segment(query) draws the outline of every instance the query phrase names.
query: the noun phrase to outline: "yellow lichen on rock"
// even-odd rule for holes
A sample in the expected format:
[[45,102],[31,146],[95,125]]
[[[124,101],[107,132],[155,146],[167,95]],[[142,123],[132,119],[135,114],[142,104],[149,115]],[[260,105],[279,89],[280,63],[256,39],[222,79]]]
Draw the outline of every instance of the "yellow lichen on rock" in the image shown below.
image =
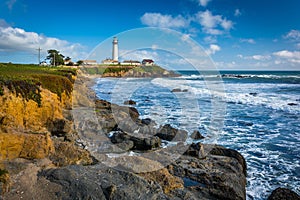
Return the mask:
[[15,158],[38,159],[44,158],[49,156],[50,154],[54,153],[54,146],[49,134],[41,135],[43,134],[32,134],[12,133],[0,133],[0,160],[11,160]]
[[42,98],[42,102],[40,107],[34,100],[27,100],[10,92],[6,90],[4,95],[0,97],[0,101],[1,107],[0,116],[1,122],[0,126],[3,132],[30,132],[43,133],[47,132],[47,123],[56,119],[63,119],[62,109],[66,106],[70,107],[71,103],[71,98],[64,94],[62,96],[62,102],[57,95],[45,89],[42,89],[41,94]]

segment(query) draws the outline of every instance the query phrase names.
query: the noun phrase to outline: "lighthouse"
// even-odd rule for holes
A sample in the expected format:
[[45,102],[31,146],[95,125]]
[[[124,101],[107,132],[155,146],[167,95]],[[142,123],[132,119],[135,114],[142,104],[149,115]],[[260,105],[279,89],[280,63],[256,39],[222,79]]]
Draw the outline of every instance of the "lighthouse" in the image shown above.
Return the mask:
[[118,41],[117,37],[114,37],[113,39],[113,43],[112,41],[113,45],[112,54],[112,58],[114,61],[118,61]]

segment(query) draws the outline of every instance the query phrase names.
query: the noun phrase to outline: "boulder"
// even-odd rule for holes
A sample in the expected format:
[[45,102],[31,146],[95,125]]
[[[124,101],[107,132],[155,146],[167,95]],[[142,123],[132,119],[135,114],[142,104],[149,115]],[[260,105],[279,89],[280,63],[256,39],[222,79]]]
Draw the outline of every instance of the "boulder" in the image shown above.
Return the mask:
[[[246,200],[246,176],[244,175],[243,168],[236,158],[224,155],[214,155],[208,152],[214,147],[214,145],[202,144],[198,143],[198,144],[191,145],[190,149],[183,155],[169,166],[168,167],[170,173],[183,179],[185,187],[182,191],[174,191],[177,197],[186,194],[192,195],[190,199],[203,199],[207,200],[212,199]],[[205,158],[199,159],[198,155],[201,148],[205,154]]]
[[124,105],[136,105],[136,102],[132,100],[126,100],[125,102],[124,100]]
[[151,183],[139,176],[129,172],[123,171],[118,171],[111,168],[108,168],[102,165],[90,166],[74,166],[76,165],[63,168],[44,170],[40,172],[38,180],[42,180],[44,178],[52,184],[60,185],[60,190],[53,192],[50,188],[45,185],[43,190],[49,191],[49,193],[56,196],[56,199],[95,199],[104,200],[109,199],[113,200],[126,199],[160,199],[164,200],[169,199],[163,192],[161,186],[153,182]]
[[177,130],[179,129],[173,128],[170,124],[166,124],[158,129],[156,135],[154,135],[164,140],[171,141],[174,139],[176,140],[174,141],[185,141],[187,137],[187,132],[182,130]]
[[112,143],[114,143],[118,144],[119,147],[125,150],[149,150],[160,147],[161,143],[161,142],[160,138],[153,136],[143,138],[135,137],[137,136],[130,135],[122,131],[117,131],[112,135],[111,139]]
[[268,200],[300,200],[300,196],[298,194],[291,190],[290,189],[284,188],[278,187],[280,188],[275,189],[268,198]]
[[246,177],[247,165],[245,159],[238,151],[232,149],[228,149],[224,147],[217,145],[215,145],[210,152],[210,154],[214,155],[223,156],[234,158],[239,162],[243,169],[243,172]]
[[206,138],[200,134],[202,133],[200,133],[200,132],[195,130],[191,135],[190,137],[195,140],[198,140]]
[[53,136],[62,137],[66,136],[71,130],[71,122],[66,120],[67,119],[55,119],[54,121],[50,121],[48,124],[48,129],[51,133]]

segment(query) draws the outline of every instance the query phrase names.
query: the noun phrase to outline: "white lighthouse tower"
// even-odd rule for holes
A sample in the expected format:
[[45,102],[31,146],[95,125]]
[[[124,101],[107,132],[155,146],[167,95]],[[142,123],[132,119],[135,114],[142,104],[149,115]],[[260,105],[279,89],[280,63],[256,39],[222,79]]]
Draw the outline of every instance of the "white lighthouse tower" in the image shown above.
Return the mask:
[[113,40],[112,44],[113,43],[112,58],[114,61],[118,61],[118,40],[116,36],[115,38],[114,36]]

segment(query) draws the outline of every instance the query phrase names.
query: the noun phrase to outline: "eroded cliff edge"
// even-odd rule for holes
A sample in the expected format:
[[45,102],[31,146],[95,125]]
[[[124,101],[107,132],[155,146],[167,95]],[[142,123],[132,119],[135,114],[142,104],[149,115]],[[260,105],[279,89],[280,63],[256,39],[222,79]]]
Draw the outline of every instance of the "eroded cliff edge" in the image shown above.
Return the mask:
[[[188,147],[187,151],[173,162],[164,166],[151,157],[134,157],[126,155],[122,157],[122,168],[108,166],[105,162],[109,158],[105,153],[97,157],[97,152],[90,152],[93,156],[79,145],[85,139],[79,129],[75,131],[74,127],[81,128],[74,121],[71,108],[72,96],[62,92],[60,96],[41,86],[41,103],[26,99],[5,88],[1,100],[4,109],[1,112],[1,128],[0,139],[2,179],[2,190],[4,199],[29,199],[33,198],[44,199],[245,199],[246,171],[246,164],[244,158],[236,151],[215,145],[205,145],[198,142]],[[151,120],[140,120],[138,111],[132,108],[127,113],[128,107],[116,105],[102,100],[96,100],[94,104],[99,124],[101,128],[104,140],[99,142],[99,151],[103,152],[107,150],[111,153],[125,153],[129,151],[146,152],[160,152],[160,140],[174,136],[174,132],[179,136],[186,137],[185,133],[167,125],[158,129],[151,126]],[[120,120],[125,122],[130,118],[136,123],[146,127],[143,131],[151,129],[152,139],[145,139],[134,136],[129,123],[119,128],[112,114],[112,107],[119,112]],[[76,77],[72,75],[70,80],[73,84],[75,79],[82,86],[82,90],[76,92],[90,92],[89,85],[91,80],[84,76]],[[81,98],[74,103],[82,106],[90,103],[88,99]],[[166,159],[176,156],[169,152],[156,154],[158,156],[164,155]],[[160,170],[136,173],[149,166]],[[85,122],[91,126],[96,125],[84,118]],[[113,137],[108,137],[111,131],[115,131]],[[180,144],[177,148],[186,148]],[[114,162],[120,163],[117,157]],[[132,165],[135,170],[131,170]],[[98,159],[97,163],[94,157]]]

